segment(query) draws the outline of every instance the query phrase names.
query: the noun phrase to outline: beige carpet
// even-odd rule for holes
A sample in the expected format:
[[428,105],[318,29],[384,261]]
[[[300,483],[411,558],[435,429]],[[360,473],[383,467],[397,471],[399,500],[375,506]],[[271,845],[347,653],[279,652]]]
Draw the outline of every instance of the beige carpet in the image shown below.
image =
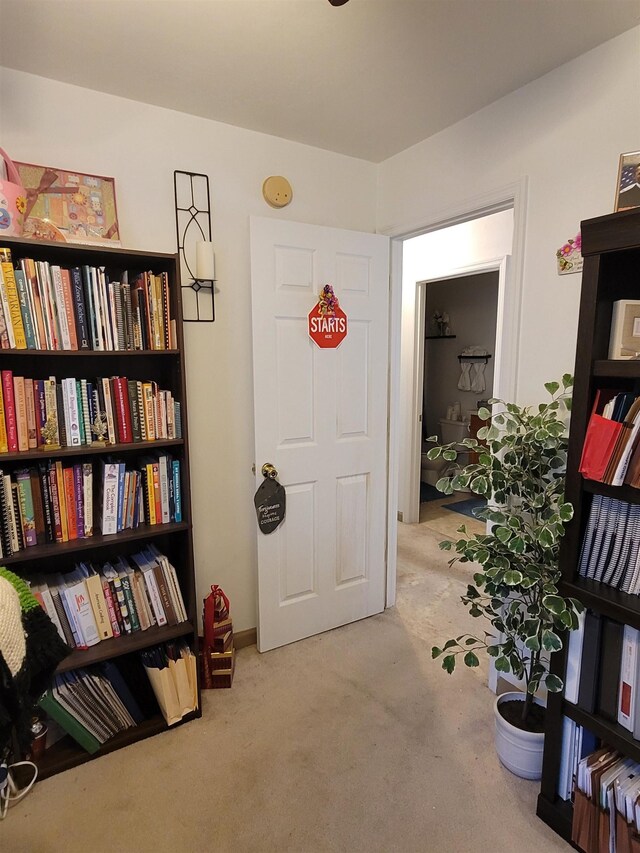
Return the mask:
[[351,851],[418,853],[534,853],[571,849],[534,815],[538,784],[516,779],[498,763],[493,746],[492,695],[484,685],[487,671],[459,671],[449,678],[431,658],[431,645],[465,630],[465,611],[457,599],[466,582],[464,572],[447,568],[447,554],[438,551],[437,542],[467,519],[428,503],[424,524],[400,527],[398,606],[380,615],[261,656],[252,648],[240,651],[233,689],[204,692],[204,718],[39,783],[26,799],[11,809],[0,829],[0,850],[9,853],[144,853],[148,851],[244,853]]

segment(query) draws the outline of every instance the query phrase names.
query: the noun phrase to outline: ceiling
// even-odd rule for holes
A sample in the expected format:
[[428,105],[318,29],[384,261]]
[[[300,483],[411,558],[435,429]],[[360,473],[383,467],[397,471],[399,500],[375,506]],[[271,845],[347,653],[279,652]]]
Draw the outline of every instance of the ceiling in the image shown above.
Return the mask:
[[108,93],[204,117],[377,162],[411,146],[590,49],[640,23],[640,0],[353,0],[335,9],[327,0],[0,0],[0,62],[5,66]]

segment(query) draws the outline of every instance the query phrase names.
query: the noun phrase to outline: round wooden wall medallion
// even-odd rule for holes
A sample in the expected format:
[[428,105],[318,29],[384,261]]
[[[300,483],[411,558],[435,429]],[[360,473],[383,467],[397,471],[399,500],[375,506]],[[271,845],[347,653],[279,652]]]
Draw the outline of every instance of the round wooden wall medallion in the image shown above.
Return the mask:
[[287,179],[281,176],[270,176],[264,181],[262,190],[264,199],[271,207],[280,208],[287,206],[292,201],[292,189],[290,184]]

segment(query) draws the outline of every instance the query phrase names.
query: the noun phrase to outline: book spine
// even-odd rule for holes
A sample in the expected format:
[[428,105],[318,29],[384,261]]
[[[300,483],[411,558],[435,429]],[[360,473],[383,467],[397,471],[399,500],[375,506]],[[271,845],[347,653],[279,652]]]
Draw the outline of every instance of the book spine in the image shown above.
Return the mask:
[[55,291],[55,286],[52,275],[50,263],[42,262],[39,265],[43,279],[43,284],[47,301],[47,310],[48,314],[51,343],[51,349],[57,350],[61,350],[61,341],[60,328]]
[[37,349],[34,325],[31,314],[31,309],[28,294],[26,278],[22,269],[15,269],[14,274],[24,329],[26,344],[28,349]]
[[76,381],[73,377],[66,380],[67,390],[67,401],[69,413],[69,427],[67,431],[67,445],[73,447],[82,445],[80,430],[80,413]]
[[46,423],[46,413],[45,384],[44,380],[34,380],[34,399],[36,422],[36,432],[37,446],[42,447],[45,441],[42,435],[42,429]]
[[16,423],[17,427],[18,447],[19,452],[29,450],[25,386],[25,379],[21,376],[13,376]]
[[125,493],[126,471],[125,463],[118,463],[118,481],[117,504],[117,518],[116,523],[118,533],[123,529],[123,517],[125,506]]
[[175,625],[178,621],[171,599],[164,574],[160,565],[155,561],[152,569],[160,596],[164,612],[166,616],[168,625]]
[[37,544],[44,544],[48,541],[45,523],[45,511],[44,506],[47,500],[46,494],[43,494],[41,487],[41,482],[38,470],[34,467],[29,469],[31,484],[31,490],[34,512],[34,517],[36,537]]
[[158,462],[159,472],[160,502],[162,523],[167,523],[171,522],[169,504],[169,490],[168,481],[169,477],[168,466],[168,460],[166,454],[160,454]]
[[116,428],[113,407],[110,380],[107,378],[102,378],[102,390],[104,398],[104,408],[106,416],[108,432],[108,439],[110,443],[115,444],[117,440]]
[[64,543],[69,540],[68,517],[66,499],[66,492],[64,478],[64,470],[61,461],[55,461],[55,475],[57,483],[58,498],[60,509],[60,517],[62,528],[62,535]]
[[88,324],[81,270],[77,267],[70,270],[72,295],[75,320],[75,324],[78,349],[91,349],[91,342]]
[[55,424],[56,430],[53,440],[54,443],[61,444],[60,425],[58,414],[57,393],[56,377],[51,376],[44,381],[44,390],[45,400],[46,420]]
[[0,381],[0,453],[4,453],[8,452],[8,438],[6,424],[6,416],[4,400],[4,387],[2,381]]
[[117,463],[103,463],[102,484],[102,509],[101,530],[104,535],[113,534],[117,533],[117,505],[119,472]]
[[131,622],[131,632],[139,631],[141,627],[135,604],[133,593],[129,576],[123,572],[120,576],[120,580]]
[[10,487],[12,499],[13,515],[13,523],[16,545],[14,551],[21,551],[26,547],[24,538],[22,522],[23,511],[20,505],[20,497],[17,483],[10,480]]
[[116,614],[111,586],[107,579],[100,577],[103,593],[106,604],[108,617],[112,632],[113,637],[120,637],[120,628]]
[[131,415],[129,405],[129,399],[128,386],[126,378],[120,377],[114,377],[113,382],[113,393],[115,402],[115,406],[118,440],[122,443],[131,443],[133,440],[132,432]]
[[58,616],[59,621],[62,627],[66,643],[71,649],[76,648],[76,642],[63,604],[63,600],[59,588],[51,589],[52,600]]
[[85,265],[80,268],[81,270],[85,310],[85,318],[91,346],[89,347],[94,350],[98,350],[97,320],[96,309],[94,305],[93,278],[92,269],[89,265]]
[[56,541],[51,497],[50,490],[49,477],[45,463],[40,463],[38,469],[40,484],[40,489],[42,494],[44,519],[45,525],[45,537],[47,542],[51,543]]
[[67,516],[68,540],[76,540],[78,537],[78,523],[74,479],[74,471],[73,467],[69,466],[63,468],[63,480],[65,501]]
[[4,284],[4,280],[1,268],[0,269],[0,349],[10,349],[15,340],[11,326],[11,321],[6,291]]
[[167,624],[167,618],[162,604],[162,600],[152,568],[150,566],[142,569],[142,572],[152,609],[158,626],[162,626]]
[[171,323],[170,310],[169,285],[168,274],[164,271],[161,275],[161,289],[162,295],[163,317],[164,345],[165,349],[172,349]]
[[174,517],[172,520],[177,523],[182,521],[181,485],[180,482],[180,460],[174,460],[172,462],[173,485],[174,493],[174,500],[175,512]]
[[154,441],[156,438],[154,405],[153,398],[153,391],[151,383],[145,382],[142,387],[144,406],[144,418],[147,441]]
[[100,638],[93,614],[93,610],[90,599],[85,580],[83,579],[67,587],[66,591],[70,605],[74,610],[74,614],[86,646],[90,647],[100,642]]
[[7,436],[8,452],[18,452],[18,433],[14,392],[13,373],[9,370],[2,370],[1,374],[2,380]]
[[74,350],[79,350],[74,311],[74,298],[70,270],[62,267],[60,271],[62,282],[62,293],[65,317],[65,321],[68,332],[69,344],[69,349]]
[[84,491],[82,463],[75,463],[72,468],[73,476],[73,493],[75,505],[76,529],[76,538],[85,538],[84,509]]
[[62,281],[61,268],[55,264],[49,267],[53,290],[53,296],[59,331],[60,332],[59,339],[60,349],[65,350],[71,350],[70,338],[64,301],[63,285]]
[[46,337],[36,271],[35,262],[31,259],[27,258],[20,261],[21,266],[24,273],[27,286],[28,295],[32,309],[32,315],[34,323],[34,332],[37,349],[46,349]]
[[101,580],[96,573],[91,573],[85,578],[85,582],[99,638],[102,640],[111,638],[113,633]]
[[84,534],[85,538],[93,536],[93,474],[92,463],[86,462],[82,464],[83,488]]
[[15,340],[15,349],[27,349],[27,345],[22,317],[21,313],[20,304],[11,256],[10,250],[4,249],[0,249],[0,268],[2,272],[7,298],[11,323]]
[[25,469],[16,472],[16,483],[18,492],[22,531],[25,547],[30,547],[38,544],[37,539],[35,520],[35,515],[30,474],[29,470]]
[[55,464],[51,464],[48,470],[49,491],[51,496],[52,516],[54,531],[55,542],[64,542],[63,534],[61,511],[58,489],[57,474]]
[[110,579],[110,583],[112,590],[114,605],[116,608],[116,612],[120,614],[121,633],[132,634],[132,628],[130,616],[121,580],[118,576]]
[[24,381],[26,410],[28,449],[36,449],[38,445],[37,434],[37,428],[34,389],[34,380],[26,377]]

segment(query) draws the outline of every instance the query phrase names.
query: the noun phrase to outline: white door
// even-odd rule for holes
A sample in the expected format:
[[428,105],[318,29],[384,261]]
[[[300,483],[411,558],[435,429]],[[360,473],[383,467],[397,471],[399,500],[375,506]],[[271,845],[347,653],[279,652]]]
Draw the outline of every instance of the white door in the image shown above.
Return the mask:
[[[276,531],[267,535],[258,532],[258,648],[262,652],[382,611],[385,603],[386,556],[387,428],[389,241],[384,236],[263,218],[251,218],[251,230],[256,488],[262,480],[262,464],[273,463],[286,490],[286,518]],[[348,334],[337,349],[321,349],[308,337],[308,317],[324,284],[331,284],[348,320]]]

